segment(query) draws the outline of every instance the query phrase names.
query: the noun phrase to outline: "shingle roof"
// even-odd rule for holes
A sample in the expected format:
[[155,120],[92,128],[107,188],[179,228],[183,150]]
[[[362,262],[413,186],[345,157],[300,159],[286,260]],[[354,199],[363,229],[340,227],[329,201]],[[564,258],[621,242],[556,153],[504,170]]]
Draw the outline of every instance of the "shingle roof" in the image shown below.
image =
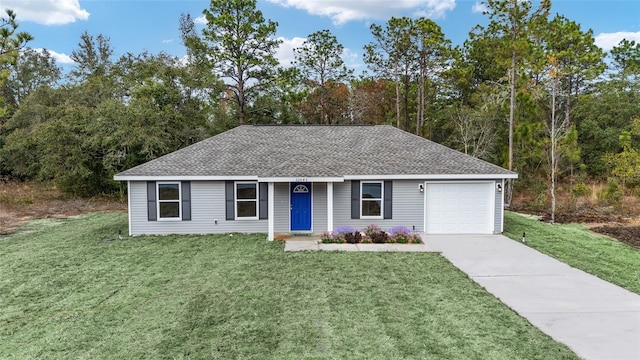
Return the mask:
[[468,175],[477,174],[514,176],[513,172],[417,136],[387,125],[371,126],[306,126],[302,125],[262,126],[244,125],[233,129],[120,173],[116,177],[135,177],[174,176],[178,177],[199,176],[317,177],[329,177],[379,175]]

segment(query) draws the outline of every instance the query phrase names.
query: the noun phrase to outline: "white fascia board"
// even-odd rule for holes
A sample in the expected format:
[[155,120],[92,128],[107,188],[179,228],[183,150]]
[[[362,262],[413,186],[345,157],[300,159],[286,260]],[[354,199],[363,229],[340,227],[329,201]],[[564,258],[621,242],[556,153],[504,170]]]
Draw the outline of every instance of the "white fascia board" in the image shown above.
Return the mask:
[[345,175],[344,180],[413,180],[417,179],[422,180],[485,180],[508,179],[517,179],[519,174],[417,174],[413,175],[409,174],[403,174],[401,175]]
[[118,176],[114,176],[114,180],[119,181],[208,181],[222,181],[226,180],[243,181],[258,181],[258,176]]
[[342,177],[259,177],[258,180],[260,182],[283,182],[287,183],[292,182],[344,182],[345,179]]

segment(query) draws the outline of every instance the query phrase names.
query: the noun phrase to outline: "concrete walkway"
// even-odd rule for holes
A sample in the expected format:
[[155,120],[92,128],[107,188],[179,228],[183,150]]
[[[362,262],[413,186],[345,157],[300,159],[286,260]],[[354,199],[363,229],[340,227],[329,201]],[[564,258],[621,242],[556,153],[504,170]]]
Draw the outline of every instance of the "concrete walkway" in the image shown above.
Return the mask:
[[574,268],[536,251],[527,246],[500,235],[454,236],[430,236],[423,237],[427,246],[437,251],[504,303],[554,339],[567,345],[579,356],[585,359],[640,359],[640,296]]
[[377,252],[433,252],[433,250],[428,246],[424,244],[327,244],[319,243],[319,238],[308,237],[310,238],[295,238],[287,239],[285,243],[285,247],[284,251],[347,251],[352,252],[356,251]]

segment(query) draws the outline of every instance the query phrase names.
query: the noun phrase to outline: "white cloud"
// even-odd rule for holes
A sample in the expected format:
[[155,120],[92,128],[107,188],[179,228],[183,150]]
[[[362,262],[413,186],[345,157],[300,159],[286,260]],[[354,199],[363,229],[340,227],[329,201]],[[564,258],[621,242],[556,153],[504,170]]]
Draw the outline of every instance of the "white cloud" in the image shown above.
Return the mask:
[[278,59],[280,66],[287,67],[291,66],[293,61],[295,60],[294,49],[301,46],[305,42],[306,38],[295,37],[291,39],[287,39],[283,37],[278,37],[281,43],[275,54],[276,59]]
[[202,16],[199,16],[194,19],[194,23],[197,24],[207,24],[207,21],[205,15],[200,15]]
[[621,32],[609,33],[602,33],[598,34],[595,38],[595,44],[601,48],[606,51],[610,51],[614,46],[618,45],[621,40],[626,39],[630,41],[640,42],[640,31],[636,32],[619,31]]
[[311,14],[330,17],[337,26],[353,20],[380,19],[387,19],[391,16],[400,15],[409,11],[415,15],[436,18],[443,17],[447,11],[453,10],[456,4],[454,0],[376,0],[362,1],[328,0],[267,0],[273,3],[285,7],[292,7],[306,11]]
[[80,7],[78,0],[40,0],[36,1],[14,0],[2,0],[1,6],[3,13],[7,9],[13,9],[19,21],[30,21],[46,25],[59,25],[72,23],[78,20],[88,20],[90,13]]
[[165,39],[160,41],[162,42],[160,43],[165,44],[169,44],[173,43],[174,40],[172,39]]
[[362,66],[362,64],[359,58],[359,54],[358,53],[353,51],[348,48],[344,48],[342,55],[342,59],[347,67],[347,68],[354,69],[358,68]]
[[474,13],[478,13],[483,14],[489,11],[489,9],[485,3],[480,1],[476,1],[474,5],[472,7],[472,12]]
[[[63,53],[59,53],[55,51],[47,49],[46,50],[47,52],[55,59],[57,63],[64,64],[71,64],[75,63],[71,58],[70,56]],[[43,53],[45,49],[39,48],[32,49],[34,50]]]
[[[276,59],[278,59],[280,66],[287,67],[291,67],[295,59],[295,54],[294,49],[302,46],[307,39],[306,38],[296,37],[289,39],[282,37],[276,38],[281,41],[280,45],[275,54]],[[354,69],[362,66],[358,53],[354,52],[345,47],[341,56],[341,57],[347,67]]]

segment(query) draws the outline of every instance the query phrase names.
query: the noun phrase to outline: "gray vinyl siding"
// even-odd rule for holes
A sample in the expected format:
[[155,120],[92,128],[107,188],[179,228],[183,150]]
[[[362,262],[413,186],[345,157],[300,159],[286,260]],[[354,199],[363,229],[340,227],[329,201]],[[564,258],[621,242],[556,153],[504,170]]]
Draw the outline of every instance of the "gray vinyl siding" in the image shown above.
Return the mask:
[[334,228],[341,226],[350,226],[361,229],[370,224],[376,224],[386,229],[394,226],[401,225],[411,228],[415,227],[415,231],[424,231],[424,193],[419,192],[418,184],[424,184],[424,180],[394,180],[392,184],[393,188],[392,219],[351,219],[351,182],[337,183],[334,184]]
[[[130,181],[130,201],[129,207],[131,223],[131,235],[153,234],[200,234],[237,232],[256,233],[266,233],[268,229],[268,220],[225,220],[225,181],[191,181],[191,221],[147,221],[147,183],[140,181]],[[393,190],[392,219],[351,219],[351,182],[334,183],[334,228],[341,226],[349,226],[361,228],[374,223],[384,228],[400,225],[413,228],[417,231],[424,231],[424,193],[419,193],[418,186],[425,180],[393,180]],[[289,221],[290,215],[289,183],[274,183],[274,229],[276,233],[288,233],[290,229]],[[313,183],[312,217],[312,231],[318,234],[327,230],[327,183]],[[502,192],[495,191],[494,222],[494,233],[502,233],[503,205]],[[504,189],[503,180],[495,180],[496,184],[501,183]]]
[[129,190],[130,194],[130,202],[129,207],[131,222],[131,235],[154,234],[196,234],[242,232],[247,233],[266,233],[268,229],[268,220],[225,220],[225,181],[191,181],[191,205],[192,221],[147,221],[147,183],[131,181]]
[[314,233],[321,233],[327,230],[327,187],[326,183],[313,183],[312,216],[312,229]]
[[[494,218],[494,234],[498,234],[503,232],[502,225],[503,213],[504,209],[503,202],[503,192],[494,191],[495,195]],[[501,186],[504,190],[504,185],[503,180],[496,180],[494,187],[495,189],[499,183]]]
[[275,197],[274,210],[275,215],[274,222],[274,232],[279,233],[288,233],[290,230],[289,217],[290,219],[290,210],[289,183],[275,183],[274,186],[275,193],[274,196]]

